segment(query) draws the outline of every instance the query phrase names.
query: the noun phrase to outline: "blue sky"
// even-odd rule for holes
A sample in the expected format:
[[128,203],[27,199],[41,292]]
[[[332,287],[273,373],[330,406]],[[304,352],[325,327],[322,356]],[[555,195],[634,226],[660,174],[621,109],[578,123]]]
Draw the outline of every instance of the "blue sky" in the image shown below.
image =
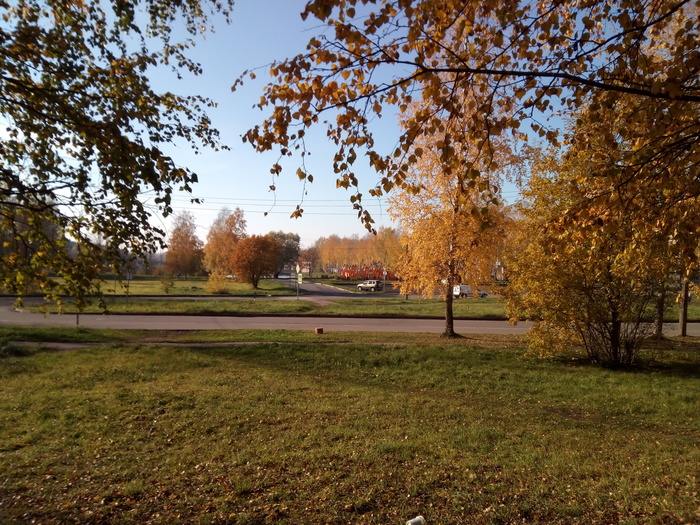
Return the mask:
[[[333,144],[329,143],[322,128],[307,132],[306,141],[312,155],[306,159],[306,165],[314,176],[314,182],[304,186],[295,174],[300,158],[290,158],[283,163],[284,173],[274,179],[268,170],[277,159],[277,153],[257,154],[250,145],[242,142],[241,137],[246,131],[263,120],[268,113],[251,107],[259,100],[263,88],[270,79],[267,64],[304,52],[308,40],[326,29],[313,20],[302,21],[300,15],[306,0],[236,0],[231,25],[216,23],[216,32],[197,44],[191,55],[204,67],[204,74],[197,77],[187,76],[179,82],[170,75],[152,79],[159,87],[181,94],[199,94],[218,102],[218,108],[208,111],[215,127],[220,130],[222,139],[232,150],[221,152],[203,150],[198,156],[186,147],[175,147],[169,152],[180,165],[187,166],[199,175],[199,183],[194,186],[193,196],[203,199],[203,204],[190,204],[188,194],[177,195],[174,202],[176,211],[187,209],[194,214],[198,227],[198,234],[204,241],[209,227],[221,209],[240,207],[245,213],[248,234],[263,234],[279,230],[300,234],[302,246],[311,246],[318,238],[336,234],[341,236],[364,235],[368,232],[360,222],[349,201],[352,192],[336,188],[336,178],[332,171]],[[365,160],[358,172],[364,205],[372,214],[378,226],[392,226],[385,201],[370,198],[367,191],[377,184],[378,177]],[[396,119],[388,113],[381,120],[373,123],[376,138],[382,150],[393,151],[399,132]],[[243,71],[256,68],[257,78],[232,93],[230,87]],[[289,218],[298,203],[306,211],[301,219]],[[156,222],[167,230],[172,221],[155,218]],[[506,199],[515,195],[511,187],[505,195]],[[275,194],[268,189],[272,183],[278,188]]]
[[[209,97],[218,103],[218,107],[208,111],[215,127],[220,130],[222,141],[231,147],[231,151],[215,152],[203,149],[197,156],[186,147],[174,147],[170,153],[178,163],[195,171],[199,177],[199,183],[194,186],[193,196],[203,198],[203,204],[191,204],[186,192],[175,197],[175,211],[187,209],[195,215],[199,236],[204,240],[209,227],[220,210],[225,206],[231,209],[239,207],[245,212],[248,234],[262,234],[279,230],[300,234],[302,246],[311,246],[317,238],[334,234],[342,236],[365,235],[366,231],[349,201],[351,192],[336,187],[330,160],[334,150],[321,127],[310,135],[311,157],[305,160],[314,175],[314,182],[305,186],[299,181],[295,173],[299,158],[287,159],[282,175],[274,179],[269,170],[278,157],[276,153],[262,154],[255,152],[251,146],[242,142],[241,137],[249,128],[262,121],[267,113],[251,107],[259,100],[264,86],[269,79],[267,64],[303,52],[309,39],[324,29],[301,20],[300,14],[305,4],[304,0],[236,0],[232,25],[217,24],[216,32],[197,44],[191,55],[203,65],[204,74],[197,77],[187,76],[179,82],[168,75],[153,80],[178,94],[197,94]],[[364,203],[372,213],[378,226],[391,226],[385,204],[375,199]],[[254,81],[249,80],[233,94],[230,87],[244,70],[260,68]],[[396,121],[390,115],[379,124],[387,129],[385,137],[393,143],[398,136]],[[361,179],[363,193],[375,185],[378,176],[368,166]],[[301,219],[289,218],[298,203],[306,211]],[[167,229],[172,220],[155,220]],[[278,190],[274,193],[268,189],[273,182]]]

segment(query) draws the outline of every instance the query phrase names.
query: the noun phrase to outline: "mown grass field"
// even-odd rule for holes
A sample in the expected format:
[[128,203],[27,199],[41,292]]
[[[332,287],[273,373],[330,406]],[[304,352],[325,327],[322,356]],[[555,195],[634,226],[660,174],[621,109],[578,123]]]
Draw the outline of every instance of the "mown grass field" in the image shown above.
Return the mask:
[[[105,295],[123,295],[128,294],[132,295],[173,296],[200,296],[208,294],[206,277],[192,277],[179,279],[173,278],[172,286],[166,294],[163,285],[163,277],[155,276],[136,276],[129,281],[106,278],[102,285],[102,290]],[[271,279],[263,279],[260,283],[260,290],[254,290],[250,285],[232,280],[226,281],[228,294],[235,295],[252,295],[256,294],[291,295],[295,293],[291,288]]]
[[[4,351],[0,364],[0,474],[0,523],[327,523],[400,524],[421,513],[429,524],[576,523],[587,524],[698,523],[700,519],[699,472],[700,450],[700,351],[694,343],[673,342],[645,352],[642,364],[636,371],[614,372],[590,366],[575,353],[550,361],[525,356],[519,338],[474,336],[450,341],[434,335],[257,332],[178,333],[0,328]],[[94,341],[88,346],[61,350],[17,348],[7,340]]]
[[[294,314],[317,315],[374,316],[417,317],[415,316],[443,317],[445,306],[441,299],[431,299],[369,298],[341,299],[329,304],[320,305],[303,299],[280,300],[276,298],[264,297],[238,299],[212,298],[189,299],[180,297],[171,299],[147,298],[116,298],[106,297],[107,310],[112,313],[144,313],[208,315],[213,314],[248,315],[283,315]],[[454,316],[465,317],[484,319],[505,319],[504,305],[496,297],[477,300],[462,300],[454,302]],[[97,313],[103,311],[94,303],[83,311]],[[68,301],[63,308],[64,313],[75,313],[72,303]],[[57,311],[56,307],[49,304],[48,311]],[[40,309],[35,304],[33,309]]]

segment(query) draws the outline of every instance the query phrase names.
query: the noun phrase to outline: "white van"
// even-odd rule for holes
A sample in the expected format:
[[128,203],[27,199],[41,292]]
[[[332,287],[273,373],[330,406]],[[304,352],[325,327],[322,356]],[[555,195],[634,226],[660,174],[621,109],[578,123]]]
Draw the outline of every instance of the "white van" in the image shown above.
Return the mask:
[[[455,298],[467,298],[474,297],[471,287],[468,285],[455,285],[453,289],[453,294]],[[487,296],[487,293],[481,290],[477,290],[477,298],[483,298]]]

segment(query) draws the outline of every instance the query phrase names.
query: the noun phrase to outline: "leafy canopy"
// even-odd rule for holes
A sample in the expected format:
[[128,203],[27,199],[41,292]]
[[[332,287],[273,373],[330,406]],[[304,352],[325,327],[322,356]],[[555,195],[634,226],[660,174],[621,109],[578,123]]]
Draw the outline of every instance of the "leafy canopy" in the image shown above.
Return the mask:
[[239,241],[231,256],[230,264],[239,282],[250,284],[254,289],[258,289],[259,282],[263,277],[273,275],[277,268],[280,257],[284,252],[284,247],[280,240],[272,234],[263,236],[259,235],[249,236]]
[[209,272],[217,272],[225,276],[231,273],[230,264],[231,256],[238,242],[246,236],[247,223],[244,217],[244,212],[238,207],[232,211],[224,207],[218,214],[208,231],[204,248],[204,268]]
[[[414,143],[414,150],[423,150],[416,163],[411,165],[405,180],[415,190],[395,193],[389,197],[389,213],[400,226],[403,233],[402,243],[404,248],[397,270],[401,280],[401,294],[416,292],[431,298],[437,289],[445,299],[445,335],[455,336],[453,317],[453,286],[468,283],[476,293],[479,283],[490,280],[504,236],[505,213],[501,202],[496,198],[486,198],[483,191],[486,186],[499,187],[503,175],[491,169],[507,164],[511,154],[507,147],[500,145],[490,162],[482,165],[480,151],[469,142],[454,145],[448,160],[441,154],[439,145],[448,142],[455,135],[459,136],[458,120],[445,121],[443,134],[420,138]],[[482,189],[470,175],[475,168],[479,168]],[[411,110],[421,110],[415,103]]]
[[193,275],[197,273],[202,269],[203,261],[203,245],[196,232],[196,224],[194,216],[190,211],[182,211],[175,216],[168,241],[168,250],[166,254],[166,267],[171,274],[182,275]]
[[[0,25],[0,224],[3,240],[3,262],[0,272],[0,288],[22,295],[32,282],[49,295],[70,294],[79,298],[97,289],[93,279],[101,272],[103,261],[115,262],[124,249],[136,258],[162,247],[164,232],[150,223],[151,215],[172,213],[171,194],[180,190],[189,191],[197,176],[161,151],[163,145],[180,140],[192,146],[219,147],[217,130],[213,129],[204,109],[213,103],[201,97],[157,92],[149,80],[149,73],[158,66],[198,74],[201,67],[186,56],[195,36],[207,30],[208,15],[220,11],[227,19],[232,0],[200,2],[195,0],[175,2],[160,0],[77,2],[70,0],[15,0],[2,3]],[[61,287],[48,277],[50,271],[66,279]],[[174,26],[185,33],[187,40],[176,42]],[[77,245],[71,256],[67,247]],[[47,223],[53,233],[47,236]]]
[[536,152],[529,186],[524,191],[525,203],[520,206],[522,217],[518,224],[516,237],[506,261],[511,282],[506,292],[508,314],[513,320],[526,319],[536,322],[528,335],[531,348],[541,354],[552,354],[577,345],[583,346],[592,360],[607,366],[628,366],[633,364],[643,341],[652,329],[653,306],[664,291],[679,254],[679,248],[669,237],[658,231],[655,237],[645,236],[646,242],[641,242],[639,229],[631,216],[623,212],[612,213],[607,207],[591,208],[592,216],[604,214],[606,219],[592,231],[566,217],[566,210],[578,202],[597,186],[601,174],[593,170],[590,154],[569,152],[562,158],[556,151]]
[[[652,130],[645,140],[645,159],[662,158],[668,162],[680,150],[689,164],[700,161],[698,108],[700,104],[700,21],[697,4],[691,0],[569,0],[561,2],[518,0],[422,0],[309,0],[301,17],[315,17],[328,27],[325,33],[311,39],[306,53],[272,64],[272,78],[258,106],[269,111],[267,118],[244,136],[258,151],[278,150],[281,155],[308,154],[305,141],[307,128],[324,122],[328,138],[337,146],[333,166],[338,186],[356,189],[351,201],[369,229],[373,219],[362,206],[359,176],[365,168],[356,161],[363,155],[381,178],[370,193],[378,196],[396,187],[412,189],[406,179],[411,165],[419,160],[421,151],[411,148],[419,136],[442,134],[447,118],[462,122],[462,134],[437,146],[448,159],[454,144],[469,140],[487,160],[493,155],[492,140],[502,134],[525,140],[525,130],[555,144],[563,138],[547,119],[560,113],[573,114],[586,103],[592,117],[605,122],[610,108],[623,96],[653,110],[651,118],[643,110],[626,117],[631,129]],[[393,151],[378,151],[372,122],[391,111],[404,112],[417,98],[430,102],[421,110],[410,115]],[[661,169],[651,175],[668,184],[674,175]],[[297,173],[300,178],[313,179],[303,165]],[[681,124],[667,128],[663,124],[680,117]],[[281,164],[276,163],[271,172],[281,173]],[[481,177],[475,166],[472,178]],[[520,127],[529,122],[530,131]]]

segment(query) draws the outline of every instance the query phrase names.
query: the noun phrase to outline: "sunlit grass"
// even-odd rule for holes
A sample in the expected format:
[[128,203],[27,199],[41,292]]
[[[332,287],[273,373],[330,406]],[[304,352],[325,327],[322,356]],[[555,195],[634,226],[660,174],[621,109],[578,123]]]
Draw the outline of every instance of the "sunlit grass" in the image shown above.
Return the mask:
[[[376,334],[318,336],[282,331],[235,331],[193,334],[153,333],[153,340],[200,340],[184,346],[121,344],[0,359],[3,394],[0,398],[0,523],[87,523],[402,523],[420,513],[431,523],[587,523],[693,523],[697,521],[700,420],[700,353],[691,345],[645,353],[641,370],[622,373],[590,367],[576,353],[555,361],[525,357],[518,339],[486,336],[445,341],[436,335]],[[128,337],[128,332],[73,330],[84,338]],[[224,340],[224,346],[202,345],[217,336]],[[146,335],[137,331],[132,335],[144,344]]]
[[[128,280],[110,276],[104,276],[101,285],[102,292],[106,295],[118,295],[179,296],[199,296],[210,295],[206,288],[207,282],[207,277],[173,278],[173,285],[166,294],[162,281],[164,277],[156,276],[146,276],[140,275]],[[259,289],[255,290],[249,284],[236,282],[232,279],[227,281],[227,295],[263,295],[267,294],[278,295],[291,295],[296,293],[291,287],[272,279],[263,279],[259,284]],[[56,277],[56,281],[61,283],[61,278]]]
[[[402,316],[410,317],[415,316],[444,317],[445,313],[445,302],[440,299],[415,299],[393,298],[373,298],[344,299],[326,306],[322,309],[322,313],[340,315],[379,315]],[[453,313],[457,317],[488,319],[505,319],[504,304],[498,299],[492,298],[484,299],[467,299],[455,300],[453,304]]]
[[[282,300],[261,296],[242,299],[207,298],[197,299],[171,298],[173,299],[110,297],[106,298],[107,311],[114,313],[126,313],[199,314],[224,314],[276,315],[297,314],[322,315],[411,317],[444,317],[445,303],[438,299],[409,299],[375,297],[371,298],[339,299],[328,304],[318,305],[310,301],[292,298]],[[454,306],[454,315],[458,318],[493,319],[505,319],[504,305],[497,298],[456,300]],[[97,304],[90,304],[83,312],[90,313],[103,312]],[[63,311],[67,313],[76,312],[69,299],[63,306]],[[49,311],[57,311],[57,307],[51,304],[47,306]],[[39,305],[27,306],[36,310],[40,309]]]
[[[104,329],[72,327],[0,326],[0,342],[13,341],[79,343],[141,343],[145,342],[172,343],[185,343],[264,342],[323,343],[350,342],[374,344],[397,343],[415,343],[417,335],[410,333],[388,333],[332,331],[319,335],[312,331],[243,329],[233,330],[201,330],[197,331]],[[431,343],[449,345],[462,345],[466,343],[484,346],[518,346],[523,344],[524,337],[517,335],[470,334],[455,338],[446,338],[439,334],[426,333],[419,336],[423,344]]]

